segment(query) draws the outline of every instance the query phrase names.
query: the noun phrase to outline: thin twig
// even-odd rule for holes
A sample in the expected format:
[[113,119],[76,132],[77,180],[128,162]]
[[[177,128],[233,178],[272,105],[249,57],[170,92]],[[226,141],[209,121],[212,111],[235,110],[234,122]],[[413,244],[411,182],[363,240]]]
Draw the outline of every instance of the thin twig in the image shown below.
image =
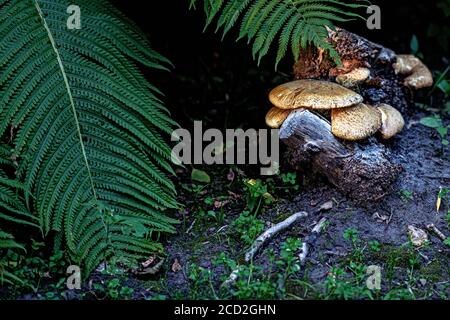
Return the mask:
[[288,228],[293,224],[299,220],[305,218],[308,214],[305,212],[299,212],[292,215],[283,221],[279,223],[268,229],[256,239],[249,250],[245,256],[245,260],[247,263],[251,261],[259,249],[267,242],[280,232]]
[[443,241],[444,241],[448,238],[433,224],[430,224],[426,225],[426,227],[429,231],[433,233],[439,238]]
[[[299,212],[292,215],[283,221],[275,225],[268,229],[255,240],[250,249],[245,256],[245,262],[247,263],[251,261],[259,249],[272,238],[277,234],[282,231],[286,229],[292,225],[300,219],[307,217],[308,214],[305,212]],[[239,266],[233,270],[228,278],[222,283],[221,287],[228,287],[232,285],[236,281],[241,270],[243,266]]]
[[326,218],[322,218],[313,228],[310,234],[303,241],[299,256],[300,262],[303,266],[306,261],[306,258],[310,251],[310,250],[314,245],[318,235],[319,235],[323,227],[323,226],[327,220]]

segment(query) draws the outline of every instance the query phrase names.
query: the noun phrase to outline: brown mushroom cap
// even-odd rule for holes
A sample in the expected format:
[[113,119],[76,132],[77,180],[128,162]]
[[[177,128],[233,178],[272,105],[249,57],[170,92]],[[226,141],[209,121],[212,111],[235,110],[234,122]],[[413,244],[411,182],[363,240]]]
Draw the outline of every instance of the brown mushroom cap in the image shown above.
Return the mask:
[[272,107],[267,113],[265,119],[267,125],[271,128],[275,128],[275,129],[280,127],[284,121],[292,111],[293,110],[287,109],[281,109],[276,107]]
[[381,116],[380,112],[377,108],[360,103],[355,106],[341,109],[333,109],[331,112],[331,123],[332,133],[339,138],[347,140],[359,140],[364,139],[376,133],[381,126]]
[[369,78],[370,74],[370,70],[367,68],[361,67],[353,70],[348,73],[336,76],[336,82],[345,87],[353,87]]
[[411,87],[415,89],[419,89],[428,87],[432,86],[433,82],[433,78],[432,75],[430,71],[424,64],[418,66],[413,69],[413,73],[404,80],[404,84],[409,87]]
[[422,62],[419,59],[413,55],[400,54],[398,55],[397,56],[397,61],[393,65],[394,70],[396,74],[411,74],[413,69],[414,68]]
[[403,129],[405,123],[403,118],[400,112],[392,106],[383,103],[376,106],[381,114],[381,120],[382,124],[379,130],[381,134],[383,139],[388,139],[392,137],[398,133]]
[[273,89],[268,96],[273,105],[281,109],[309,108],[312,109],[329,109],[349,107],[350,106],[362,102],[363,98],[355,92],[335,83],[316,80],[297,80],[280,85]]
[[394,72],[401,74],[410,75],[404,80],[404,84],[415,89],[419,89],[429,87],[433,84],[433,79],[432,75],[430,71],[422,61],[412,55],[397,55],[397,62],[393,64]]

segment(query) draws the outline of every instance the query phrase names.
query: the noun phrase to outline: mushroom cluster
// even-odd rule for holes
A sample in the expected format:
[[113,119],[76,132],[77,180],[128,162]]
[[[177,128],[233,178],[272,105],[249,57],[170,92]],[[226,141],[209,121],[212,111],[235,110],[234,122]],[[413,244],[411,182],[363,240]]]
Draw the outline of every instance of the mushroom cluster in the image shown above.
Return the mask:
[[[380,104],[376,106],[371,106],[363,103],[363,97],[357,93],[336,83],[317,80],[298,80],[279,85],[269,93],[269,99],[273,106],[266,115],[266,124],[272,128],[279,128],[291,112],[296,109],[331,110],[331,130],[334,135],[345,140],[359,140],[367,138],[379,131],[384,139],[389,139],[402,130],[404,123],[403,117],[398,110],[386,104]],[[344,84],[354,84],[354,79],[359,80],[368,76],[367,70],[358,70],[351,75],[339,79]]]

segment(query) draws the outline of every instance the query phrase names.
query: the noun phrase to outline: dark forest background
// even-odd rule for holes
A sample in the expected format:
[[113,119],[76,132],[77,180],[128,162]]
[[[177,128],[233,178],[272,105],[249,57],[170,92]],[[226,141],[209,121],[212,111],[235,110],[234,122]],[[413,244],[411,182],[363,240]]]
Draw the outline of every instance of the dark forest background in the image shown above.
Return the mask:
[[[116,5],[143,30],[147,33],[153,47],[172,61],[174,67],[171,73],[150,71],[147,76],[166,94],[165,100],[175,119],[184,127],[189,127],[193,120],[203,120],[206,125],[221,128],[248,127],[265,128],[264,116],[269,107],[267,96],[268,91],[281,82],[292,79],[291,73],[293,62],[292,56],[288,55],[279,66],[278,70],[274,70],[274,53],[267,55],[258,67],[251,55],[251,47],[244,41],[235,42],[238,28],[234,28],[221,42],[221,33],[214,34],[214,24],[203,32],[205,17],[200,5],[196,10],[189,10],[189,1],[159,1],[135,2],[116,0]],[[381,30],[369,30],[364,21],[356,21],[338,25],[392,49],[398,53],[411,53],[410,44],[412,36],[418,37],[419,50],[430,69],[443,71],[448,64],[450,25],[450,1],[446,0],[435,1],[405,0],[388,1],[382,0],[375,0],[371,2],[381,7]],[[363,10],[360,15],[368,16]]]

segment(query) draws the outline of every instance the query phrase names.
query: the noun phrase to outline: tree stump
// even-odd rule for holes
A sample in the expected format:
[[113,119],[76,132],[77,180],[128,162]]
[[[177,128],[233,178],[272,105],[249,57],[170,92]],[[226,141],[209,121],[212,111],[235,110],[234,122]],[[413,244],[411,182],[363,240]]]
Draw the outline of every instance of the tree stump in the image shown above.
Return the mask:
[[365,67],[369,69],[371,73],[370,79],[358,87],[358,91],[363,97],[365,102],[369,104],[385,103],[394,107],[403,113],[407,112],[411,99],[411,92],[403,84],[403,77],[395,74],[392,64],[396,62],[396,54],[391,50],[357,35],[337,27],[335,31],[328,29],[329,36],[328,40],[333,46],[339,55],[343,66],[336,66],[325,53],[320,50],[310,48],[306,50],[301,50],[301,55],[299,60],[294,66],[294,75],[295,79],[318,79],[334,81],[336,76],[349,72],[354,69],[360,67]]
[[297,170],[303,169],[307,166],[312,166],[313,170],[326,176],[331,183],[347,196],[361,202],[377,200],[389,193],[393,184],[401,170],[400,166],[392,162],[390,152],[382,145],[375,142],[373,137],[363,144],[344,144],[337,140],[331,132],[330,123],[325,119],[305,109],[299,109],[291,113],[280,128],[280,139],[288,146],[287,157],[288,161],[293,168]]
[[[300,170],[311,167],[314,172],[322,174],[335,186],[346,195],[360,202],[378,200],[392,191],[392,187],[402,169],[395,161],[389,150],[374,137],[358,143],[339,140],[331,132],[330,122],[319,114],[304,109],[300,109],[291,113],[280,128],[280,138],[287,146],[287,161],[295,169]],[[323,50],[313,49],[301,50],[300,60],[294,65],[294,79],[316,79],[334,81],[338,75],[346,73],[358,67],[364,67],[370,69],[370,78],[353,89],[363,96],[365,103],[373,105],[380,103],[385,103],[394,107],[404,114],[407,110],[411,100],[411,92],[403,86],[403,77],[395,74],[392,64],[396,62],[396,54],[391,50],[357,35],[340,28],[328,29],[328,39],[339,55],[343,65],[337,67]]]

